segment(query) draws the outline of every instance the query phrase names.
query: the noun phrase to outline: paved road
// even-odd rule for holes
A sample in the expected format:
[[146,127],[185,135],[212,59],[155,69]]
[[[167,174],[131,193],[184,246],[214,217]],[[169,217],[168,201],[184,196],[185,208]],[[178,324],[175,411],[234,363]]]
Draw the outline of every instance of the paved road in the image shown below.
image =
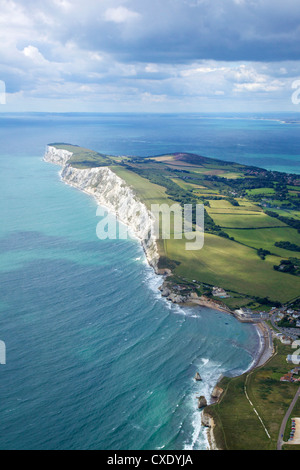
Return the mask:
[[287,423],[288,420],[296,403],[296,402],[300,395],[300,386],[299,386],[294,398],[291,403],[289,408],[283,420],[281,425],[278,439],[277,444],[277,450],[281,450],[282,448],[283,442],[284,444],[283,437],[284,433]]

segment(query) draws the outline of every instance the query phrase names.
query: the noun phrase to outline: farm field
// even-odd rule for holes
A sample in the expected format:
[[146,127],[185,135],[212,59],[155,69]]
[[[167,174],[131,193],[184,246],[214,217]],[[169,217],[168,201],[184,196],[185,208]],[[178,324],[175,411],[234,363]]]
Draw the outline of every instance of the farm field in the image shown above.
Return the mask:
[[285,224],[279,220],[270,217],[262,212],[249,212],[247,213],[239,211],[224,213],[216,212],[212,210],[208,210],[209,215],[212,217],[215,223],[223,228],[238,228],[236,229],[253,228],[272,227],[285,226]]
[[163,187],[152,183],[147,179],[142,177],[131,171],[120,166],[112,166],[111,169],[130,186],[132,187],[137,194],[150,210],[152,204],[175,204],[166,194],[166,189]]
[[[287,190],[281,197],[281,205],[290,204],[291,209],[287,212],[278,210],[278,219],[264,209],[264,198],[274,194],[270,184],[275,188],[299,187],[298,177],[292,178],[280,173],[270,176],[268,171],[191,154],[170,154],[147,158],[135,157],[116,157],[103,155],[86,149],[65,144],[58,144],[63,148],[74,152],[72,164],[79,168],[86,168],[107,165],[131,187],[150,210],[152,204],[166,204],[170,206],[174,204],[204,204],[205,212],[205,226],[204,247],[199,250],[186,250],[186,239],[176,240],[172,235],[170,240],[157,240],[161,257],[159,268],[170,268],[178,279],[193,285],[194,281],[211,286],[223,287],[231,293],[231,298],[226,299],[228,305],[236,306],[243,305],[254,300],[255,305],[266,307],[266,297],[271,302],[286,303],[298,298],[300,290],[300,276],[282,272],[274,269],[284,260],[299,256],[297,252],[275,247],[273,243],[281,241],[300,246],[300,208]],[[258,252],[259,248],[271,252],[262,258]],[[265,187],[263,187],[262,178],[267,178]],[[259,202],[259,194],[263,194],[263,199]],[[283,197],[291,197],[286,202]],[[277,197],[281,196],[277,190]],[[171,215],[171,228],[173,219]]]
[[271,210],[275,212],[280,216],[290,217],[300,220],[300,211],[295,211],[280,209],[273,209]]
[[283,240],[287,240],[294,244],[300,246],[300,234],[294,229],[290,227],[284,227],[280,228],[271,228],[258,230],[248,229],[250,230],[245,230],[225,229],[229,236],[242,243],[257,249],[262,248],[281,257],[286,258],[291,256],[300,257],[300,252],[293,252],[274,246],[275,243]]
[[203,249],[198,251],[185,251],[185,240],[165,240],[165,252],[170,259],[180,262],[179,266],[175,268],[174,273],[192,281],[193,279],[213,285],[223,286],[223,288],[255,297],[264,297],[268,296],[274,300],[278,299],[281,302],[285,302],[299,294],[300,286],[300,278],[294,277],[292,283],[289,275],[278,272],[273,269],[273,265],[278,264],[278,258],[274,256],[268,256],[264,261],[259,258],[255,250],[232,241],[206,233],[204,239],[205,240]]

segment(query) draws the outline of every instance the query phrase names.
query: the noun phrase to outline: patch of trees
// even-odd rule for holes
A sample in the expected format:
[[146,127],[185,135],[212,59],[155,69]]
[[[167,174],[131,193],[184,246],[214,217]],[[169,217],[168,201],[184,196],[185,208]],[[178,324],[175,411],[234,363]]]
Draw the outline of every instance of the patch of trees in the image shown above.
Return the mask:
[[[300,274],[300,261],[290,258],[292,259],[286,260],[281,260],[280,264],[279,266],[275,265],[273,266],[274,270],[299,276]],[[298,264],[299,262],[299,266]]]
[[299,234],[300,232],[300,220],[297,220],[289,217],[283,216],[281,216],[275,212],[267,210],[264,212],[269,216],[275,218],[276,218],[286,224],[298,230]]
[[258,248],[260,249],[257,249],[257,253],[259,257],[264,261],[266,256],[271,254],[270,251],[266,250],[262,248]]
[[236,190],[237,190],[241,191],[254,189],[269,188],[273,189],[274,187],[274,182],[272,178],[266,181],[266,179],[260,177],[252,178],[245,177],[245,178],[230,179],[230,186]]
[[212,200],[222,200],[225,199],[221,196],[209,196],[209,199]]
[[255,300],[262,305],[264,305],[273,306],[277,308],[281,307],[282,304],[278,301],[273,301],[268,298],[270,297],[259,298],[261,297],[254,297],[254,301]]
[[280,327],[288,328],[292,328],[296,327],[296,320],[291,320],[293,321],[288,320],[288,318],[284,317],[283,319],[279,321],[277,325]]
[[289,242],[290,241],[278,241],[280,242],[275,242],[275,246],[281,248],[291,251],[300,252],[300,246],[297,245]]
[[227,197],[226,200],[233,206],[239,206],[239,202],[235,199],[233,198],[235,197]]

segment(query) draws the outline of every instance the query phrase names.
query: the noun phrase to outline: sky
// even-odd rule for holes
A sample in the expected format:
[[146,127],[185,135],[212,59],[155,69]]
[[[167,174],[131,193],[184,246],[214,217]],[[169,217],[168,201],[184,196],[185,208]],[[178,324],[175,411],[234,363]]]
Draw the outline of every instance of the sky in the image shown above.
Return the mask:
[[300,90],[300,0],[0,0],[0,112],[219,112],[273,112],[284,111],[299,112]]

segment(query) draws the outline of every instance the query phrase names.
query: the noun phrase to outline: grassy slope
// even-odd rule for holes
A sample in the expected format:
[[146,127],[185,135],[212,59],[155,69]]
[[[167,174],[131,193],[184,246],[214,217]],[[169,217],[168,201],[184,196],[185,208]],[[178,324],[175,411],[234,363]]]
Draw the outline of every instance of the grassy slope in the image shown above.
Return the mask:
[[82,169],[95,167],[100,166],[106,166],[111,164],[110,158],[107,156],[91,150],[77,146],[69,144],[48,144],[54,146],[59,149],[67,150],[73,153],[72,157],[69,162],[76,168]]
[[151,209],[151,204],[171,204],[175,203],[166,195],[166,189],[163,187],[152,183],[146,179],[129,170],[119,166],[114,165],[110,168],[130,186],[134,189],[136,193],[142,201],[144,201],[147,206],[147,208]]
[[[298,399],[294,408],[291,414],[290,418],[299,417],[300,417],[300,399]],[[285,443],[288,439],[290,434],[291,428],[291,419],[289,419],[287,425],[284,436]],[[288,444],[283,446],[283,450],[300,450],[300,445],[292,445]]]
[[216,435],[219,444],[222,448],[230,450],[275,450],[281,423],[299,385],[279,382],[280,377],[289,371],[292,367],[286,363],[286,355],[291,353],[290,347],[277,343],[277,353],[268,363],[249,374],[247,385],[247,390],[249,397],[264,423],[271,437],[269,439],[245,395],[244,388],[247,374],[232,379],[224,378],[219,385],[226,391],[218,404],[210,406],[207,410],[213,417],[217,426]]

